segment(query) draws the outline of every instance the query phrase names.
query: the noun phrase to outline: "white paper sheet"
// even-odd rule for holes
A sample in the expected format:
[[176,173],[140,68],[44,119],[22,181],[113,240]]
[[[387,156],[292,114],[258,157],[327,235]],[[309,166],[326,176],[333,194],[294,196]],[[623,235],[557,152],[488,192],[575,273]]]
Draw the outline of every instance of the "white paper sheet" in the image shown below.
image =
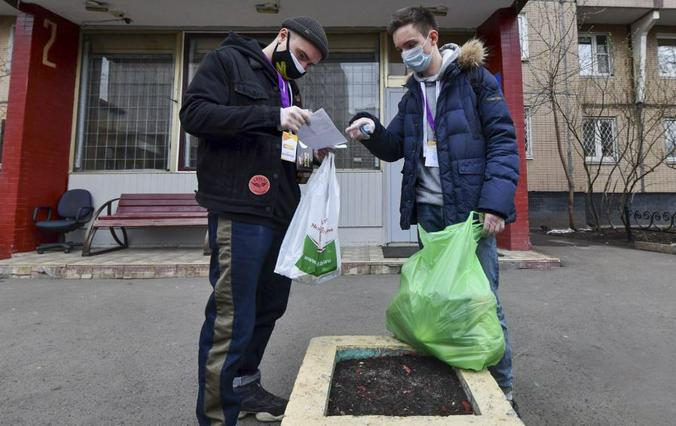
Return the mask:
[[310,125],[301,127],[298,132],[299,139],[304,144],[316,150],[324,148],[344,148],[347,141],[343,135],[336,127],[324,109],[322,108],[312,114],[310,120]]

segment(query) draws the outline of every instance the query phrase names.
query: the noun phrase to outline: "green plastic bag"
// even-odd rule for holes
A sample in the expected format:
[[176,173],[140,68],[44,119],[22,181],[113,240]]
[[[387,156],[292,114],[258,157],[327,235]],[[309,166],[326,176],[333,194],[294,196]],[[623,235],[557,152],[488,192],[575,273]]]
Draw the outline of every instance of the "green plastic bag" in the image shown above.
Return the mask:
[[450,226],[440,232],[428,233],[419,227],[420,235],[424,248],[408,259],[402,268],[400,288],[388,307],[386,314],[386,326],[397,338],[409,344],[422,353],[432,355],[454,367],[478,371],[498,363],[504,352],[504,335],[496,313],[497,302],[476,254],[477,243],[480,237],[482,225],[474,222],[472,213],[466,222]]

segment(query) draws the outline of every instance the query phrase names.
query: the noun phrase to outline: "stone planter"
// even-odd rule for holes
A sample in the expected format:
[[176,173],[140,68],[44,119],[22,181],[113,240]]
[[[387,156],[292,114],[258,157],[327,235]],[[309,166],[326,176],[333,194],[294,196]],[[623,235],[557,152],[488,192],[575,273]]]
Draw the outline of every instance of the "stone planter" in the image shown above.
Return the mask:
[[475,372],[455,369],[458,377],[472,406],[475,415],[433,416],[411,416],[401,417],[368,415],[364,416],[327,416],[330,389],[335,365],[338,360],[354,357],[361,359],[385,355],[415,353],[411,347],[390,337],[378,336],[331,336],[315,338],[311,341],[294,386],[286,411],[282,426],[357,425],[382,426],[411,425],[506,425],[523,425],[495,381],[487,371]]

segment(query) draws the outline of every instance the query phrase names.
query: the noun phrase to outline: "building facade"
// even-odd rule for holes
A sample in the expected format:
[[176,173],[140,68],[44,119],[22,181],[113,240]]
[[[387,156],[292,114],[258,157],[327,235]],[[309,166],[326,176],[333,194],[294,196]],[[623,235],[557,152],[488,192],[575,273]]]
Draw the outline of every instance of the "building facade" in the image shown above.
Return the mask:
[[[196,189],[195,160],[197,140],[182,131],[178,117],[182,95],[206,52],[218,46],[231,30],[270,42],[286,16],[312,15],[326,26],[331,51],[328,61],[313,68],[299,83],[306,108],[325,108],[339,128],[345,128],[350,117],[358,111],[369,111],[387,122],[395,115],[407,73],[385,30],[392,12],[409,4],[405,1],[324,3],[306,0],[275,2],[261,6],[252,1],[240,2],[236,8],[215,0],[204,1],[197,6],[179,1],[136,2],[129,0],[98,2],[73,2],[65,0],[38,0],[31,2],[0,2],[9,22],[13,22],[14,55],[9,90],[8,126],[3,150],[5,157],[0,174],[0,257],[32,249],[39,238],[29,218],[35,205],[54,205],[65,189],[80,188],[90,190],[97,206],[124,193],[190,193]],[[359,144],[351,142],[336,155],[342,196],[340,232],[342,244],[383,244],[416,241],[416,232],[399,229],[399,196],[402,163],[383,164]],[[442,29],[442,42],[463,42],[478,35],[491,49],[487,67],[500,77],[523,151],[523,110],[522,81],[517,14],[525,2],[481,1],[455,9],[453,4],[426,2],[436,13]],[[171,233],[132,229],[130,236],[134,246],[200,245],[202,230],[177,229]],[[524,169],[517,199],[519,220],[500,236],[502,246],[515,249],[529,248],[526,174]]]
[[[633,208],[640,211],[676,211],[676,1],[579,0],[575,1],[530,1],[519,16],[522,50],[527,158],[532,224],[567,225],[566,211],[568,184],[567,170],[574,186],[578,225],[583,225],[590,213],[585,201],[585,193],[618,195],[626,182],[637,180]],[[628,176],[634,168],[643,179],[632,179]],[[558,139],[553,111],[558,108]],[[557,107],[552,107],[551,93],[555,94]]]

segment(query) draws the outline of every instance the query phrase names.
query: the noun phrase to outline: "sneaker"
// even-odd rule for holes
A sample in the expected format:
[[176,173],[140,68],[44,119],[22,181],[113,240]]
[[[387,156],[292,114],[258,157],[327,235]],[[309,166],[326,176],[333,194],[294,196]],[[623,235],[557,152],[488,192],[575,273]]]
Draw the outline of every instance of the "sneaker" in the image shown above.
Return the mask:
[[288,401],[270,393],[263,388],[259,381],[254,382],[234,389],[241,399],[241,403],[239,420],[251,414],[260,422],[274,422],[281,421],[284,415]]

